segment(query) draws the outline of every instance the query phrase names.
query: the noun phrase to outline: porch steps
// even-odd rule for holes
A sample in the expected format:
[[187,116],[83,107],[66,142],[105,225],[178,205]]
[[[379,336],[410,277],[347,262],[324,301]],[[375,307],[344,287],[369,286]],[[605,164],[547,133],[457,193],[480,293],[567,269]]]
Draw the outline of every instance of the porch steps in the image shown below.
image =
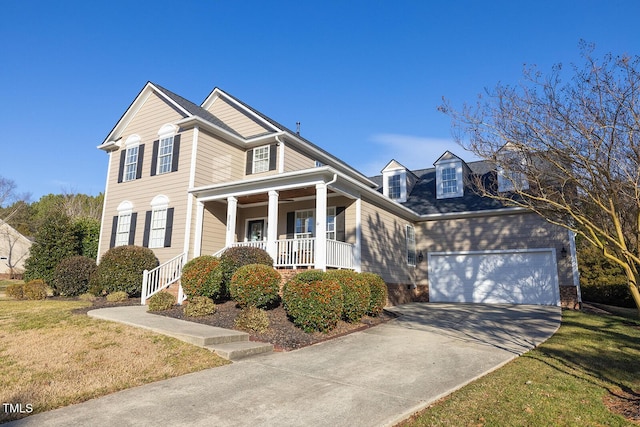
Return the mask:
[[92,310],[87,313],[91,317],[113,321],[145,329],[181,340],[213,351],[221,357],[231,360],[236,360],[246,357],[273,351],[273,344],[249,341],[249,334],[243,332],[221,328],[149,313],[146,306],[124,306]]

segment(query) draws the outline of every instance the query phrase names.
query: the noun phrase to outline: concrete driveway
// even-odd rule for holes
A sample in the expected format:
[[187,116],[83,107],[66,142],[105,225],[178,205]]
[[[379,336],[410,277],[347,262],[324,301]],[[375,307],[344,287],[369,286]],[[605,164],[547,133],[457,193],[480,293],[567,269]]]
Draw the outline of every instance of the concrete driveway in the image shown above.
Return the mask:
[[157,426],[161,425],[182,426],[378,426],[393,425],[438,399],[502,365],[544,341],[560,326],[561,308],[545,306],[414,303],[391,308],[400,317],[383,325],[295,351],[255,357],[225,366],[126,390],[80,404],[32,416],[10,424],[22,426],[113,425]]

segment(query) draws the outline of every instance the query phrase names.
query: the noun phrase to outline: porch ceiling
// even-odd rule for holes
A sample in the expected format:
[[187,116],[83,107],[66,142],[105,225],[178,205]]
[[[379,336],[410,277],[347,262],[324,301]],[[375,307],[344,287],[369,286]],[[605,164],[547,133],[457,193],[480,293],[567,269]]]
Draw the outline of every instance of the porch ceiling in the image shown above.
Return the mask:
[[[296,189],[286,190],[279,191],[279,201],[284,201],[315,196],[316,192],[316,187],[305,187]],[[238,204],[245,205],[259,203],[267,203],[269,199],[268,192],[238,197]],[[327,193],[332,193],[335,192],[329,189]]]

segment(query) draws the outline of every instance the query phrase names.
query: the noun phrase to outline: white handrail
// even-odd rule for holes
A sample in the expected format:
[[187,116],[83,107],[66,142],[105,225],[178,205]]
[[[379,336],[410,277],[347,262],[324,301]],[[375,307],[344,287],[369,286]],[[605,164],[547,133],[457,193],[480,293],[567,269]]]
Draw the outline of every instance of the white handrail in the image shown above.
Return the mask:
[[143,275],[143,279],[141,295],[141,304],[145,305],[147,299],[153,295],[168,287],[179,280],[181,276],[183,266],[184,266],[187,254],[183,253],[151,270],[144,270]]

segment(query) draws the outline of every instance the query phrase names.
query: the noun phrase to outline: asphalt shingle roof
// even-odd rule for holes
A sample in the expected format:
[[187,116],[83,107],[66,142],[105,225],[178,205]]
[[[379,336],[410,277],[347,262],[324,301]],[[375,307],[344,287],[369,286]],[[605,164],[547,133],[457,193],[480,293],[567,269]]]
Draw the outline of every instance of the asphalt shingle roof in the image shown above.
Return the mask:
[[[401,204],[406,207],[421,215],[467,212],[497,209],[506,207],[502,202],[486,197],[481,197],[469,185],[465,186],[463,197],[438,199],[436,194],[436,169],[430,168],[410,171],[419,178],[408,195],[407,201]],[[495,179],[495,172],[489,163],[484,161],[467,163],[473,175],[482,177],[484,179]],[[369,178],[380,186],[379,191],[382,192],[383,180],[382,174]]]

